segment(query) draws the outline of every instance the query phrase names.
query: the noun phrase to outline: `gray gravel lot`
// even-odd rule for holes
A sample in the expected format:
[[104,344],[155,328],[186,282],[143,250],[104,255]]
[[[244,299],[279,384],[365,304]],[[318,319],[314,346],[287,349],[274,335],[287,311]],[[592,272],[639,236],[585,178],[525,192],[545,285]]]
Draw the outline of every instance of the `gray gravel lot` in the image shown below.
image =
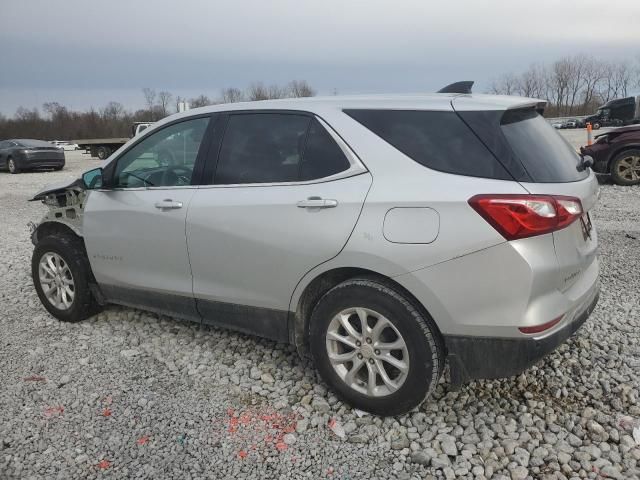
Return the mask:
[[80,324],[58,323],[41,307],[30,278],[31,245],[26,227],[27,221],[39,221],[45,206],[25,200],[43,185],[72,176],[99,163],[77,152],[67,153],[68,164],[64,171],[11,175],[0,171],[0,415],[0,478],[318,478],[341,479],[370,478],[564,478],[640,478],[640,447],[633,437],[634,425],[640,426],[640,188],[603,185],[601,200],[594,217],[600,240],[602,295],[594,314],[576,336],[537,366],[514,379],[476,382],[454,392],[443,379],[432,399],[410,414],[393,418],[363,417],[329,393],[309,362],[299,358],[292,347],[240,334],[115,306]]

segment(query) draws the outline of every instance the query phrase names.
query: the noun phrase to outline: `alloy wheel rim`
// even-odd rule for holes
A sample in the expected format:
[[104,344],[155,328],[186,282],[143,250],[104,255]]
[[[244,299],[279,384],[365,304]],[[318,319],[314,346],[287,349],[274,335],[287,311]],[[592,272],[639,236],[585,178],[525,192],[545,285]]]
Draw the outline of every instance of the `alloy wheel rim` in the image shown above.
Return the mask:
[[15,169],[15,164],[13,159],[9,159],[9,169],[12,173]]
[[39,264],[39,279],[44,295],[52,306],[60,310],[68,310],[72,306],[75,296],[75,285],[72,273],[69,266],[61,256],[54,252],[47,252],[41,258]]
[[640,180],[640,156],[628,156],[619,161],[617,167],[617,172],[619,176],[627,180],[631,181],[635,181]]
[[333,317],[329,325],[326,336],[326,347],[329,360],[335,372],[353,390],[370,397],[383,397],[395,392],[405,383],[409,370],[410,364],[408,351],[406,343],[399,331],[386,317],[373,310],[360,307],[356,307],[343,310]]

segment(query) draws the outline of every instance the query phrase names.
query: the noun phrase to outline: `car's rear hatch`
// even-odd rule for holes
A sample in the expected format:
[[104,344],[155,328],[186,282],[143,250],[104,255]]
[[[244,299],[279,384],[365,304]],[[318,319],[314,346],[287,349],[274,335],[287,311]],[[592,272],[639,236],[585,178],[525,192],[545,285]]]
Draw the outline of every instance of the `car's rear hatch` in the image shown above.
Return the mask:
[[593,211],[598,198],[598,184],[594,173],[581,167],[582,158],[539,113],[540,104],[536,102],[524,103],[503,111],[489,110],[465,109],[465,97],[457,97],[452,103],[454,109],[520,184],[531,194],[577,197],[582,204],[583,216],[568,226],[553,233],[554,246],[559,268],[559,274],[555,287],[564,292],[583,279],[585,273],[593,263],[597,247],[597,239],[593,223]]

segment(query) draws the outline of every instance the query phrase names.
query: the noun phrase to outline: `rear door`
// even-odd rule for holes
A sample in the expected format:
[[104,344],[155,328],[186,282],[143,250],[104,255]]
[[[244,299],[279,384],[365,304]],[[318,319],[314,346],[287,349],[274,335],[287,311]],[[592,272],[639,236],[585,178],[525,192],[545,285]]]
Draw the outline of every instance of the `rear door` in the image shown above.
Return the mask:
[[187,221],[188,248],[193,274],[193,289],[199,310],[205,322],[221,324],[283,341],[288,340],[287,315],[290,298],[298,281],[311,269],[337,255],[346,243],[355,225],[371,182],[371,176],[330,128],[311,115],[287,112],[231,113],[226,120],[226,127],[212,150],[220,155],[210,157],[210,169],[215,172],[207,183],[199,188],[190,205]]

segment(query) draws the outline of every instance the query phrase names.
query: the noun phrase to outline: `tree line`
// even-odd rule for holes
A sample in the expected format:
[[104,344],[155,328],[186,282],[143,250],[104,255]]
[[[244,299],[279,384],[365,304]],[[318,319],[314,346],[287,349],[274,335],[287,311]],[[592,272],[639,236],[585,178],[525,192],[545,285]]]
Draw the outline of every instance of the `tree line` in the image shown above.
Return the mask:
[[[315,96],[315,90],[304,80],[295,80],[283,85],[266,85],[261,82],[255,82],[243,90],[233,87],[223,89],[218,97],[212,98],[204,94],[191,98],[176,96],[166,90],[142,89],[145,107],[134,111],[127,110],[121,103],[113,101],[98,109],[93,108],[83,112],[71,110],[57,102],[47,102],[42,105],[42,112],[36,108],[31,109],[20,107],[11,119],[0,115],[0,139],[10,138],[69,139],[112,137],[129,137],[131,124],[136,121],[157,121],[177,111],[179,104],[186,102],[193,108],[216,104],[283,98]],[[533,63],[524,72],[503,74],[490,81],[489,93],[541,98],[549,102],[544,115],[552,117],[591,114],[601,105],[612,99],[629,96],[635,88],[640,88],[640,54],[635,62],[627,60],[617,61],[599,59],[590,55],[580,54],[565,57],[548,64]]]
[[185,102],[192,108],[223,103],[230,103],[271,99],[314,96],[316,92],[305,80],[294,80],[285,85],[266,85],[261,82],[255,82],[243,90],[233,87],[223,89],[216,99],[203,94],[190,98],[183,98],[165,90],[157,91],[151,88],[142,88],[142,94],[144,98],[145,108],[129,111],[119,102],[111,101],[101,108],[81,112],[72,110],[57,102],[47,102],[42,105],[42,112],[36,108],[30,109],[22,107],[18,108],[14,116],[10,118],[0,115],[0,139],[17,138],[32,138],[50,140],[58,139],[65,140],[94,138],[125,137],[129,136],[132,123],[138,121],[157,121],[178,111],[178,104]]
[[511,73],[503,74],[492,80],[489,89],[489,93],[511,95],[518,95],[543,99],[549,102],[544,115],[551,117],[560,116],[585,115],[594,112],[598,107],[610,100],[630,96],[634,88],[640,88],[640,54],[635,61],[626,60],[616,61],[599,59],[591,55],[580,54],[561,58],[549,64],[532,63],[527,70],[518,74]]

